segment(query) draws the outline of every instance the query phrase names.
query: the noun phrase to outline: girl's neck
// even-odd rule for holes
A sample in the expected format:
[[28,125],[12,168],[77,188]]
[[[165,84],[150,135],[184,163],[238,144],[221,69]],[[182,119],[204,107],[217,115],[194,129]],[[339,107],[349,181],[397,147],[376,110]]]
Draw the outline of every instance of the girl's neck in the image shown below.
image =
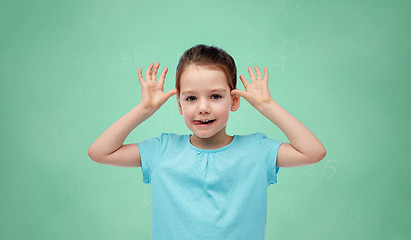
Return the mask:
[[190,143],[197,148],[209,150],[210,149],[216,149],[221,148],[231,143],[233,139],[233,136],[230,136],[225,133],[225,130],[221,132],[216,134],[208,138],[201,138],[195,135],[196,134],[191,135],[190,139]]

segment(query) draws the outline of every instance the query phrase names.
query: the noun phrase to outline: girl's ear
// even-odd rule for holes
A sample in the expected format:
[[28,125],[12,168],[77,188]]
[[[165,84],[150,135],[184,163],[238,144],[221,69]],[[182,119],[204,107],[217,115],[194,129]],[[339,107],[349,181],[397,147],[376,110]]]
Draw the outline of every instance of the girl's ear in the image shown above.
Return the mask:
[[240,105],[240,96],[236,95],[232,95],[232,103],[231,108],[230,110],[234,112],[237,111]]
[[183,113],[180,101],[180,94],[178,93],[177,92],[176,97],[178,105],[179,112],[182,116],[183,114]]

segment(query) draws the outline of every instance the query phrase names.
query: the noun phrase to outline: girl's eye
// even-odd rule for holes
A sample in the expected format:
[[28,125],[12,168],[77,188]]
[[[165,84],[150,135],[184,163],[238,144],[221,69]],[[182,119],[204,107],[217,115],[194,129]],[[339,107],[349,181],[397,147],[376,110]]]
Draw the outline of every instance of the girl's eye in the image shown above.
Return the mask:
[[192,96],[188,97],[185,99],[188,101],[192,101],[196,100],[196,97]]
[[222,97],[219,95],[215,94],[210,97],[213,99],[219,99]]

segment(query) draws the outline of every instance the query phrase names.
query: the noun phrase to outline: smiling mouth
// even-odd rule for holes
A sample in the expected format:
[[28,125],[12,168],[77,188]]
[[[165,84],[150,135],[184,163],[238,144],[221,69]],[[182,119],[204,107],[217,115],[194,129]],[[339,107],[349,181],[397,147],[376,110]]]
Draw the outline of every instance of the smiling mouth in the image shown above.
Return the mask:
[[212,119],[214,120],[195,120],[192,122],[196,125],[205,126],[210,125],[217,119]]

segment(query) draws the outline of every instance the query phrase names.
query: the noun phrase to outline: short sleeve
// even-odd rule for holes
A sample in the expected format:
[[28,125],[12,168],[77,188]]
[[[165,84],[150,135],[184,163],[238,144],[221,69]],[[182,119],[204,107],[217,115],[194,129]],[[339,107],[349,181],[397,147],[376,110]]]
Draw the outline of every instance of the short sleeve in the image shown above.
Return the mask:
[[162,156],[164,152],[165,147],[167,144],[168,138],[168,134],[163,134],[159,137],[148,139],[144,141],[137,143],[140,152],[141,160],[141,168],[143,176],[143,183],[150,184],[151,182],[151,174],[156,165],[160,161]]
[[254,142],[255,142],[256,148],[259,153],[261,153],[261,155],[264,159],[264,161],[267,171],[267,185],[273,184],[277,182],[277,176],[279,169],[280,168],[276,166],[277,158],[278,151],[280,146],[283,142],[270,138],[268,138],[265,134],[259,133],[255,134],[256,138]]

